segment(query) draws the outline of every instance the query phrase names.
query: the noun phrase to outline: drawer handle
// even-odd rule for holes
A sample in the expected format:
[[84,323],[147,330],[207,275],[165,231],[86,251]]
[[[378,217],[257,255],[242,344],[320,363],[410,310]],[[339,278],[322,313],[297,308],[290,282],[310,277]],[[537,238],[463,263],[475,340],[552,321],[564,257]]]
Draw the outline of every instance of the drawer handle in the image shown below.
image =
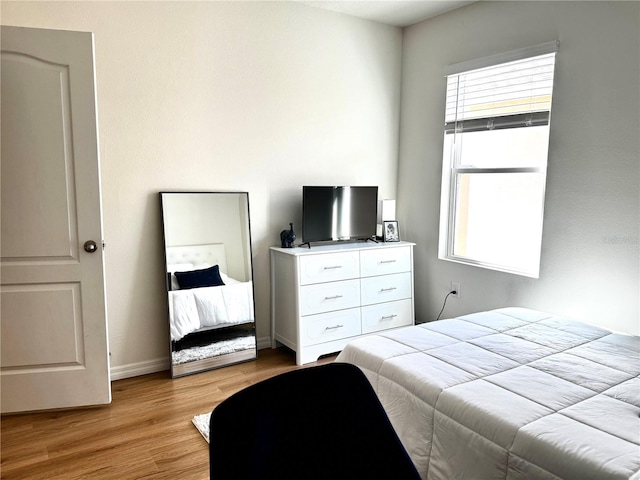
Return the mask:
[[325,329],[326,330],[335,330],[344,327],[344,325],[340,324],[333,326],[329,327],[328,325]]
[[383,316],[382,315],[381,320],[391,320],[398,316],[399,315],[393,314],[391,315]]
[[397,289],[397,287],[390,287],[388,288],[383,288],[379,291],[383,292],[392,291]]
[[324,270],[329,270],[342,268],[342,265],[336,265],[334,266],[328,266],[324,267]]
[[332,296],[328,296],[324,297],[325,300],[329,300],[338,299],[343,297],[343,295],[336,295]]
[[395,263],[396,261],[395,259],[392,259],[388,260],[383,260],[379,262],[382,264],[391,263]]

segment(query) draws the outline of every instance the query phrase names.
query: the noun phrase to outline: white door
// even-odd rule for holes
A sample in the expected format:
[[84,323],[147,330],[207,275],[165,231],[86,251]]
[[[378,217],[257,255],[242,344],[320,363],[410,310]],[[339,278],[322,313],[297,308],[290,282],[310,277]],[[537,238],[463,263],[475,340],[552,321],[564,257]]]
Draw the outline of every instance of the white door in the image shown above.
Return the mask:
[[0,336],[0,405],[3,413],[103,404],[111,402],[106,314],[96,102],[94,75],[93,34],[1,26],[1,139]]

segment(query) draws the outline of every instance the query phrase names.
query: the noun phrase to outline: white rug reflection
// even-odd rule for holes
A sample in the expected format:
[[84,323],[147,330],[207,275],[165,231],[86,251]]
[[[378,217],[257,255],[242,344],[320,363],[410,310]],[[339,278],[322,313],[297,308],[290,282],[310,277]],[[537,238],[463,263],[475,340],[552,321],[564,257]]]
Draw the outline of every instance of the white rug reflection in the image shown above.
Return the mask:
[[255,348],[256,344],[255,336],[246,336],[233,339],[216,342],[212,344],[204,346],[194,347],[172,352],[172,357],[173,365],[181,364],[193,361],[209,358],[220,355],[242,351]]

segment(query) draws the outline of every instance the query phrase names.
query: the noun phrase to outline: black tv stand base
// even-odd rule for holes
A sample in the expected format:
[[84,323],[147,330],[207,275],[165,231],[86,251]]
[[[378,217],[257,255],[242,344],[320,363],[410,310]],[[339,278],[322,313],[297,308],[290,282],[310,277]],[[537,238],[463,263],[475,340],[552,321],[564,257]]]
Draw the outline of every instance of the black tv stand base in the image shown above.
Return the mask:
[[[365,242],[371,241],[375,243],[379,243],[378,239],[371,237],[367,237],[369,238],[360,238],[352,240],[331,241],[327,242],[319,242],[324,245],[329,245],[333,244],[334,245],[342,243],[356,243],[364,241]],[[298,247],[302,247],[306,245],[310,250],[311,246],[311,242],[304,242],[300,244],[299,243]]]

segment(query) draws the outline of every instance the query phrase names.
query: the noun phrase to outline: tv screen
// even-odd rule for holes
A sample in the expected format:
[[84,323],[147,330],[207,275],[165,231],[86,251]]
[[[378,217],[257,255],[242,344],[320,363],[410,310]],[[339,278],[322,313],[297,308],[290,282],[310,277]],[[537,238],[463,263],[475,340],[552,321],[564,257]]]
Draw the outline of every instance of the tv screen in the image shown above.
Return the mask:
[[331,241],[367,239],[376,235],[378,187],[372,186],[303,186],[303,214],[302,237],[304,243],[323,241]]

